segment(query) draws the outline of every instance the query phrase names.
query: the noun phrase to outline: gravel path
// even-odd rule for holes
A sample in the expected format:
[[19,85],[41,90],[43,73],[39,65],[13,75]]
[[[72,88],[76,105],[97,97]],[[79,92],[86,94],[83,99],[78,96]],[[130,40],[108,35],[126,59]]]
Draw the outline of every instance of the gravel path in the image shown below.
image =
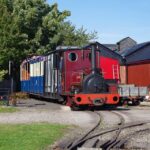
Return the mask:
[[[75,125],[86,128],[87,127],[92,127],[95,123],[97,120],[97,116],[91,112],[85,111],[71,111],[69,107],[53,103],[38,100],[30,99],[28,100],[22,100],[18,102],[17,107],[20,111],[13,113],[0,113],[0,123],[26,123],[41,122],[58,123],[71,125]],[[150,107],[132,107],[128,109],[120,108],[114,111],[116,111],[121,114],[124,115],[129,122],[131,121],[144,120],[150,120]],[[109,126],[110,126],[117,123],[118,121],[116,116],[107,111],[101,111],[102,117],[103,115],[104,126],[108,125]]]
[[42,122],[57,123],[70,125],[74,125],[82,127],[92,127],[95,122],[97,118],[93,116],[92,112],[88,112],[78,111],[79,112],[71,111],[68,107],[56,104],[43,101],[39,101],[31,99],[29,100],[20,101],[17,105],[17,107],[20,111],[13,113],[0,113],[0,123],[15,123],[13,124],[20,123],[25,123]]
[[[63,142],[68,142],[67,140],[73,139],[83,133],[90,128],[94,126],[97,121],[98,117],[97,115],[89,111],[71,111],[69,107],[53,103],[38,100],[30,99],[28,100],[22,100],[18,102],[17,107],[19,111],[12,113],[0,113],[0,123],[5,123],[3,124],[10,123],[14,124],[23,123],[37,123],[44,122],[53,123],[57,123],[69,125],[73,125],[70,130],[72,130],[59,142],[63,144],[65,143]],[[126,122],[141,121],[146,120],[150,120],[150,104],[149,106],[143,107],[132,107],[124,108],[122,107],[115,110],[116,112],[120,114],[125,118]],[[103,123],[101,127],[110,127],[117,124],[119,120],[116,116],[109,111],[103,111],[99,110],[102,116]],[[147,139],[148,136],[149,138],[149,133],[147,137],[145,134],[145,139]],[[132,147],[130,142],[127,146]],[[108,138],[112,137],[109,134]],[[146,142],[146,140],[144,140],[141,142]],[[132,144],[134,144],[135,143],[133,141]],[[138,143],[136,142],[135,142],[136,145]]]

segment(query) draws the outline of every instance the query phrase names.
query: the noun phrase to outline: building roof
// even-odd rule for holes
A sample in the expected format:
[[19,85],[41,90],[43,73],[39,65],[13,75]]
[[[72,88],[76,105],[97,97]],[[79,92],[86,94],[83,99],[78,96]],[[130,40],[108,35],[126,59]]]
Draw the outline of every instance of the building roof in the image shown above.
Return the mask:
[[130,64],[134,63],[141,62],[145,61],[150,60],[150,40],[149,42],[145,42],[145,43],[138,44],[130,48],[126,49],[123,51],[119,52],[120,55],[126,60],[126,64]]
[[117,44],[102,44],[105,46],[110,49],[114,51],[115,50],[117,50]]
[[131,38],[130,37],[126,37],[122,39],[115,44],[102,44],[105,46],[110,49],[114,51],[121,51],[128,48],[133,46],[137,44],[137,42]]
[[137,42],[130,37],[126,37],[117,42],[118,45],[120,43],[127,40],[128,39],[129,39],[135,42],[135,43]]
[[138,44],[132,47],[119,52],[119,55],[120,53],[123,57],[127,57],[127,56],[132,54],[141,49],[150,44],[150,42],[143,42],[145,43]]

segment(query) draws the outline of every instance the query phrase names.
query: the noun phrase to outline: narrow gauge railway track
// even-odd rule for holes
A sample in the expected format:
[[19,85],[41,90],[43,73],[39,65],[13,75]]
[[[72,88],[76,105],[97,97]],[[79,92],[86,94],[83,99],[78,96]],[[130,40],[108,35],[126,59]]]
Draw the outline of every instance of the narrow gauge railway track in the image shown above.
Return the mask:
[[119,124],[118,125],[118,129],[116,130],[116,134],[112,139],[105,142],[101,142],[99,139],[96,145],[96,147],[101,147],[101,148],[109,150],[114,144],[118,138],[120,133],[121,133],[122,128],[125,124],[125,120],[123,116],[122,115],[118,113],[113,111],[108,111],[116,115],[120,120]]
[[89,135],[98,128],[99,128],[100,124],[101,124],[102,118],[101,114],[98,112],[92,112],[95,113],[98,117],[98,121],[93,128],[92,128],[88,131],[82,136],[80,138],[73,142],[70,142],[67,146],[66,145],[64,149],[70,150],[75,149],[77,148],[79,143],[81,142],[79,141],[82,141],[87,138],[88,138]]
[[144,129],[136,131],[134,133],[124,136],[126,137],[120,138],[117,140],[116,141],[116,142],[113,147],[113,149],[116,149],[123,148],[124,144],[128,142],[130,139],[134,137],[138,134],[146,131],[146,132],[149,131],[150,131],[150,129]]
[[[75,141],[74,142],[70,142],[64,149],[71,150],[77,149],[77,147],[80,147],[80,142],[84,141],[85,139],[85,142],[84,143],[92,138],[89,138],[94,135],[96,134],[93,134],[97,132],[95,131],[99,132],[99,128],[102,121],[102,117],[103,118],[100,112],[93,112],[96,113],[98,115],[99,119],[96,125],[85,134]],[[110,112],[113,113],[119,117],[120,118],[120,122],[117,124],[121,125],[125,122],[124,118],[119,114],[114,112]],[[93,147],[98,141],[98,139],[96,139],[92,141]]]
[[[126,123],[125,124],[125,120],[122,115],[119,114],[115,112],[110,112],[113,113],[119,117],[120,119],[120,123],[115,127],[104,129],[101,131],[99,131],[95,134],[91,134],[93,131],[97,129],[100,124],[102,120],[100,119],[99,123],[91,130],[88,132],[83,136],[79,139],[74,142],[71,143],[64,149],[69,150],[77,150],[79,148],[84,147],[87,141],[91,140],[92,146],[94,148],[100,148],[104,150],[109,150],[113,148],[121,148],[129,139],[133,137],[137,134],[145,131],[150,130],[150,129],[145,129],[137,131],[136,131],[132,134],[126,135],[125,137],[121,138],[119,138],[119,136],[122,131],[122,130],[135,127],[144,125],[145,124],[150,123],[149,121],[142,122]],[[99,137],[113,132],[116,132],[115,136],[113,136],[113,138],[109,140],[104,141],[100,141]],[[89,148],[91,148],[90,146]],[[99,115],[100,117],[100,114]]]

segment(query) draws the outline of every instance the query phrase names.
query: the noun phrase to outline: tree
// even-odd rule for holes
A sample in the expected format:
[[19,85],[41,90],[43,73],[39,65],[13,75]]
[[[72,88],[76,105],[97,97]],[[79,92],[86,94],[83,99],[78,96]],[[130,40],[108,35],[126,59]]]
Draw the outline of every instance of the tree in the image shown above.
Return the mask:
[[0,70],[0,81],[4,79],[4,76],[9,72],[6,70]]
[[59,12],[57,4],[50,5],[46,3],[46,0],[23,0],[25,1],[19,0],[0,0],[0,14],[0,63],[1,65],[0,70],[7,70],[9,60],[15,61],[16,70],[18,70],[17,74],[19,74],[19,66],[21,61],[27,57],[32,54],[43,54],[49,51],[53,50],[59,45],[75,45],[80,46],[86,43],[91,39],[96,37],[96,33],[88,33],[83,28],[77,29],[69,22],[65,22],[65,19],[70,16],[70,12],[65,10]]
[[73,25],[69,22],[64,22],[66,23],[63,23],[60,29],[59,33],[60,37],[59,40],[60,38],[60,43],[58,44],[67,46],[69,45],[80,46],[87,45],[85,44],[89,43],[89,41],[97,39],[97,32],[87,33],[87,30],[86,30],[82,27],[78,29]]
[[24,59],[30,54],[35,54],[39,52],[42,48],[42,50],[41,54],[53,48],[55,43],[50,42],[53,38],[54,35],[57,34],[57,26],[63,22],[66,17],[70,15],[70,12],[66,11],[60,12],[57,7],[57,3],[51,6],[46,3],[45,0],[23,0],[25,1],[19,0],[0,0],[0,14],[2,14],[0,17],[0,63],[1,65],[0,70],[4,69],[8,69],[8,64],[9,60],[10,60],[14,61],[18,70],[20,62]]

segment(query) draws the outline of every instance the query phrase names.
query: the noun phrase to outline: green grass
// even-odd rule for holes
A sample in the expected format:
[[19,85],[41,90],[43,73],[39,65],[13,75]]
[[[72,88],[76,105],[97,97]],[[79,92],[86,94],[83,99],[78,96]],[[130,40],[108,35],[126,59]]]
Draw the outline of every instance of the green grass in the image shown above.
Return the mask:
[[0,125],[0,150],[42,150],[52,144],[58,139],[63,136],[64,132],[67,127],[68,126],[62,125],[52,124],[44,123],[40,123],[38,124],[30,124],[12,125]]
[[5,106],[7,107],[1,106],[0,107],[0,113],[10,113],[18,111],[18,109],[14,107],[9,107]]

